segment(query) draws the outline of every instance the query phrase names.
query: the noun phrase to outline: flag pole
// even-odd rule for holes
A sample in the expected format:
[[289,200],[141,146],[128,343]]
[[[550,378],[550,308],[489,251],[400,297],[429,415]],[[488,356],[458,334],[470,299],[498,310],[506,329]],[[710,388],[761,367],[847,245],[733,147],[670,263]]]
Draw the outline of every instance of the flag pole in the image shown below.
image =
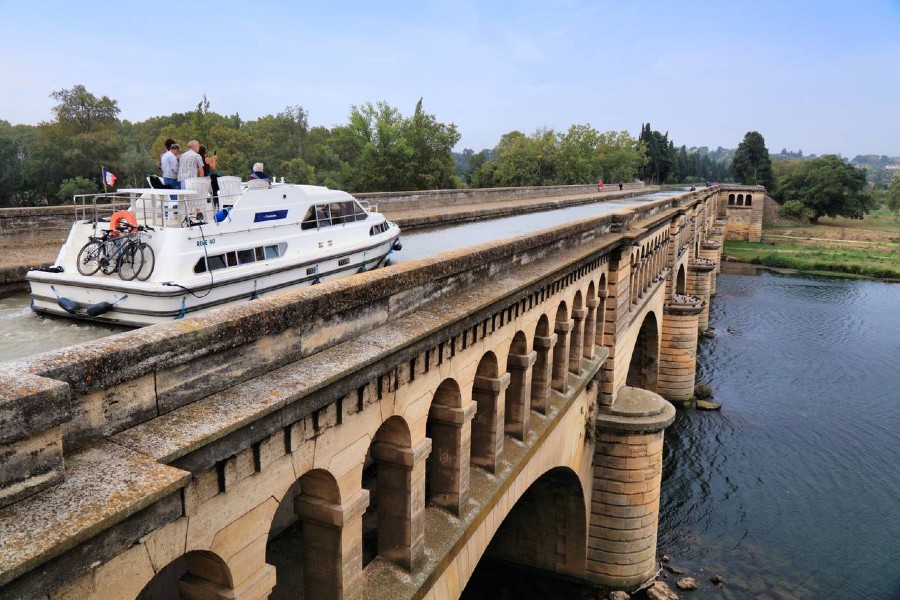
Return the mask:
[[101,180],[103,184],[104,192],[104,194],[108,193],[107,190],[106,180],[105,173],[105,167],[101,166],[100,171],[101,176]]

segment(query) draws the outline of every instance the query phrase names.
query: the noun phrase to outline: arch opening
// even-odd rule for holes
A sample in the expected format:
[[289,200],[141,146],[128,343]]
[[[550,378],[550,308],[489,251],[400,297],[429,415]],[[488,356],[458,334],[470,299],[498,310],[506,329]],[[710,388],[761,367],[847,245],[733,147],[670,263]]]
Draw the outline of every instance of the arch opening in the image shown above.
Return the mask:
[[656,392],[657,384],[659,353],[659,334],[656,316],[651,311],[645,318],[642,324],[637,337],[632,355],[626,380],[626,385]]
[[[342,581],[341,530],[316,518],[322,507],[339,508],[341,503],[339,488],[336,480],[328,471],[315,469],[306,473],[289,488],[276,510],[270,527],[266,549],[266,563],[276,567],[276,584],[268,600],[289,600],[297,598],[301,590],[304,597],[331,598],[339,597]],[[358,571],[362,566],[358,564],[353,567]]]
[[214,553],[206,551],[193,551],[185,554],[171,562],[162,569],[149,581],[138,595],[136,600],[169,600],[187,597],[183,592],[192,588],[212,586],[221,590],[230,590],[234,586],[230,570],[224,561]]
[[[424,509],[424,493],[414,494],[412,489],[414,478],[410,469],[404,463],[404,458],[411,453],[411,434],[408,424],[400,416],[392,416],[381,425],[371,443],[365,460],[362,478],[362,487],[369,491],[369,503],[362,518],[362,550],[363,568],[379,555],[411,571],[417,559],[416,546],[424,546],[424,531],[417,530],[422,524],[413,522],[414,509],[413,503],[421,500]],[[425,485],[423,473],[421,484]]]
[[503,452],[505,415],[504,394],[511,377],[506,373],[500,376],[498,359],[493,352],[489,351],[483,355],[478,365],[473,383],[472,398],[477,407],[472,426],[471,463],[481,467],[492,473],[496,471]]
[[466,500],[469,477],[469,460],[471,433],[470,413],[462,409],[462,397],[458,383],[452,379],[445,379],[439,386],[435,393],[426,423],[426,436],[432,440],[432,450],[427,460],[425,480],[426,492],[426,501],[446,509],[458,516]]
[[680,265],[677,273],[675,289],[675,293],[683,295],[686,294],[686,276],[685,269],[684,265]]
[[568,356],[569,346],[569,333],[572,327],[569,318],[568,310],[565,302],[561,302],[558,306],[555,318],[554,330],[557,335],[557,340],[553,350],[552,388],[561,392],[565,392],[567,388]]
[[527,432],[530,414],[530,409],[532,370],[531,366],[535,359],[535,354],[529,353],[527,339],[523,331],[518,331],[514,336],[507,359],[506,370],[509,376],[509,385],[506,389],[504,403],[504,432],[517,439],[524,439]]
[[[555,576],[583,576],[586,568],[587,537],[585,496],[579,477],[568,467],[557,467],[547,472],[535,481],[518,500],[497,531],[461,595],[461,599],[471,600],[486,597],[501,597],[517,584],[515,577],[496,577],[497,570],[526,566],[530,571],[536,569]],[[571,597],[560,593],[561,580],[556,579],[549,583],[554,590],[553,597]],[[530,585],[534,578],[529,578],[525,585]]]

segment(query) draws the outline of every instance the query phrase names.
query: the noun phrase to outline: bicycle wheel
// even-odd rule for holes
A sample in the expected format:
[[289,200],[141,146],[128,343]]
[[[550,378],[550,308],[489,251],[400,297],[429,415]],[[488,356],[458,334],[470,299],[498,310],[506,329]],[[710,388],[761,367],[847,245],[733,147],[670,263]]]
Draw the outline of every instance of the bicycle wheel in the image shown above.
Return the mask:
[[143,242],[139,242],[139,245],[142,251],[143,257],[143,266],[137,275],[137,279],[141,281],[145,281],[152,275],[155,265],[155,254],[151,246]]
[[107,275],[115,273],[118,267],[119,257],[121,250],[121,244],[117,239],[111,238],[102,243],[100,254],[99,262],[102,272]]
[[122,280],[129,281],[134,279],[144,266],[144,255],[142,250],[137,243],[132,242],[126,244],[122,250],[118,260],[118,272],[119,276]]
[[77,256],[76,262],[78,272],[85,276],[90,276],[96,273],[100,268],[100,258],[102,242],[96,240],[92,240],[85,244],[80,250]]

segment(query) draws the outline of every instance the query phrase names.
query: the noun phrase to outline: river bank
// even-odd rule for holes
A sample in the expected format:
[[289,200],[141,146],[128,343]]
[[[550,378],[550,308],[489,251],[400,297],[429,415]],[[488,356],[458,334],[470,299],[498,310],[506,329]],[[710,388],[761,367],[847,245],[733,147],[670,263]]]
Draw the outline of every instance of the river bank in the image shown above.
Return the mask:
[[862,277],[896,281],[900,279],[900,221],[884,211],[876,211],[860,220],[841,218],[822,218],[819,223],[791,223],[782,219],[775,223],[766,223],[760,243],[726,240],[724,251],[724,260],[809,273],[822,273],[841,276]]

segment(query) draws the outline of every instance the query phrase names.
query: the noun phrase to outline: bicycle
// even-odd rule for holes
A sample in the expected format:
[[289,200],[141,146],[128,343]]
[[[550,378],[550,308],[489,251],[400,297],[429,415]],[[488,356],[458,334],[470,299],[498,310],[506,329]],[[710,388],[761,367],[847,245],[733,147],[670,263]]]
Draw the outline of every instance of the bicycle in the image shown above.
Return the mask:
[[120,231],[103,230],[99,236],[91,236],[86,244],[80,249],[76,261],[77,269],[82,275],[91,276],[101,270],[106,276],[117,272],[122,280],[129,281],[136,278],[142,281],[149,279],[155,266],[155,255],[152,248],[142,240],[142,234],[147,231],[153,231],[152,227],[134,226],[124,222],[120,226]]

